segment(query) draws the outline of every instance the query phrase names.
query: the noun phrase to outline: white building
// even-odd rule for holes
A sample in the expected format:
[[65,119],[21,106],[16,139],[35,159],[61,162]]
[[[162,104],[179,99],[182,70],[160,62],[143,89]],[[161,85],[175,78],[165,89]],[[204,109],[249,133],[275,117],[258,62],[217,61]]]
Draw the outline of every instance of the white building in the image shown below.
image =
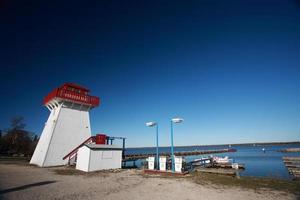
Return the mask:
[[44,100],[44,105],[49,109],[50,113],[36,148],[29,164],[34,164],[43,167],[63,165],[67,164],[69,160],[63,160],[63,157],[73,149],[91,136],[91,131],[89,115],[89,111],[93,108],[99,105],[99,97],[89,96],[89,90],[83,87],[71,83],[67,83],[62,86],[55,89],[46,96]]
[[109,169],[117,169],[121,168],[122,162],[122,148],[112,145],[87,144],[86,144],[79,148],[77,154],[76,169],[87,172],[100,170]]

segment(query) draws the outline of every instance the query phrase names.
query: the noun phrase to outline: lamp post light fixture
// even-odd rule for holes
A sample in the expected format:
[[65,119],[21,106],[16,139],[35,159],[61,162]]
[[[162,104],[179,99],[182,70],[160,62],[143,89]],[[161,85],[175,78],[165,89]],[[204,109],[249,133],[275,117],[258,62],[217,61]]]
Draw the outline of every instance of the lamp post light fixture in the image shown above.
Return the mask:
[[173,136],[173,123],[180,123],[184,121],[182,118],[173,118],[173,120],[172,118],[170,122],[171,128],[171,151],[172,167],[172,173],[176,172],[175,171],[175,164],[174,151]]
[[159,157],[158,142],[158,123],[154,122],[147,122],[146,125],[148,127],[152,127],[156,126],[156,169],[159,170]]

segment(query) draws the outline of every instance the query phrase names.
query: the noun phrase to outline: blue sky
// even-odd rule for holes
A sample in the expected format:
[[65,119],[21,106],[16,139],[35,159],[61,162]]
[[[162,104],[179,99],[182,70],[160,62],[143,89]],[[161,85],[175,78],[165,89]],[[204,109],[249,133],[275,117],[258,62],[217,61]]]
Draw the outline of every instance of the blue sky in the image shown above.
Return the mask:
[[153,146],[155,141],[155,130],[144,126],[145,122],[153,120],[159,123],[161,145],[169,146],[170,120],[173,116],[179,116],[185,119],[184,123],[175,126],[175,144],[179,145],[279,141],[299,141],[300,129],[300,55],[300,5],[299,1],[212,1],[201,1],[114,1],[106,2],[98,1],[87,3],[69,1],[47,4],[39,1],[25,2],[7,2],[1,7],[3,30],[0,34],[1,98],[0,130],[9,127],[9,119],[16,115],[24,115],[28,130],[40,134],[49,113],[42,105],[42,98],[54,88],[66,82],[78,83],[91,89],[91,94],[101,97],[102,104],[90,112],[91,123],[93,134],[104,131],[107,135],[128,137],[127,146]]

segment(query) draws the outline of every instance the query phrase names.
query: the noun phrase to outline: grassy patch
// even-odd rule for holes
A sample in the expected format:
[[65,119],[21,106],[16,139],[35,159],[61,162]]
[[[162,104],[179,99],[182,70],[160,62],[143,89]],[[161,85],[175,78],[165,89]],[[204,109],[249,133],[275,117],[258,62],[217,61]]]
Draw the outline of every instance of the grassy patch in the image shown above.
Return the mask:
[[80,175],[90,177],[98,176],[103,177],[107,177],[112,173],[117,173],[123,171],[121,170],[103,170],[92,172],[86,172],[78,170],[71,166],[67,166],[69,167],[63,167],[55,169],[52,169],[56,174],[61,175]]
[[165,173],[157,174],[148,174],[143,172],[143,170],[138,170],[138,174],[145,178],[163,178],[178,179],[182,179],[186,178],[191,177],[191,174],[188,174],[180,176],[177,175],[167,174],[168,173],[164,174]]
[[242,177],[239,179],[230,176],[211,174],[198,172],[194,172],[192,175],[192,180],[199,184],[214,184],[219,186],[232,187],[239,187],[252,189],[256,190],[267,189],[289,192],[299,195],[300,193],[300,181],[296,181],[280,180],[268,178],[248,177]]

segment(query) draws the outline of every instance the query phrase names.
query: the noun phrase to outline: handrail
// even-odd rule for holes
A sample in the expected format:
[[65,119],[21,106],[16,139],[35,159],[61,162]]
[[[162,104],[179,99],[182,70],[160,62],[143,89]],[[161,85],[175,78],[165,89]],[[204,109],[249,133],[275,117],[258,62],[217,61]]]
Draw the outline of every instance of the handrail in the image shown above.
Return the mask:
[[99,98],[99,97],[82,94],[76,92],[63,89],[59,88],[57,88],[50,92],[44,99],[44,104],[46,104],[51,100],[56,97],[82,103],[94,106],[98,106],[100,101]]
[[77,150],[90,140],[92,139],[92,141],[95,137],[96,136],[92,136],[87,139],[85,141],[75,148],[69,153],[65,156],[63,157],[63,161],[64,160],[69,157],[70,157],[77,152]]

